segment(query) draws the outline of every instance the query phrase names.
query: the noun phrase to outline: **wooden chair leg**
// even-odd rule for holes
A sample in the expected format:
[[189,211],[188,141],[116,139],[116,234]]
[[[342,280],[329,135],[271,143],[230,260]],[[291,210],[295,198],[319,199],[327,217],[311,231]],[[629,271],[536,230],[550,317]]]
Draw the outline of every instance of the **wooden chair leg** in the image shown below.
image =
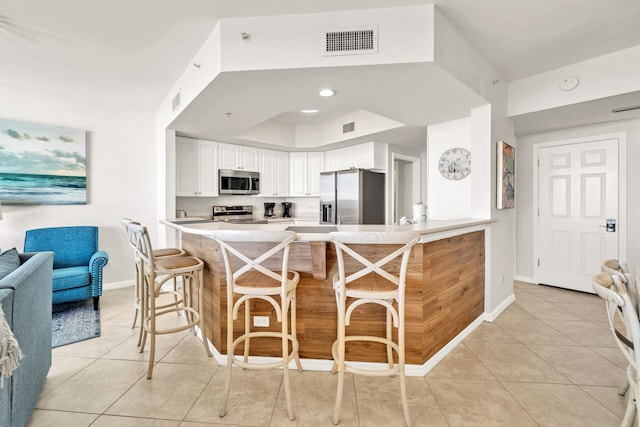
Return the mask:
[[634,420],[637,414],[637,410],[636,403],[634,397],[635,397],[633,392],[629,392],[627,399],[627,404],[625,412],[623,419],[621,423],[621,427],[630,427],[634,425]]
[[[153,371],[155,357],[156,337],[156,327],[155,304],[155,295],[151,295],[149,305],[150,305],[149,314],[149,323],[150,345],[149,363],[148,364],[147,379],[151,379]],[[155,293],[154,291],[151,292]]]
[[209,347],[206,329],[205,318],[204,301],[204,297],[203,272],[201,269],[198,273],[198,284],[199,282],[198,291],[198,302],[199,324],[199,329],[200,327],[202,341],[208,358],[213,356]]
[[233,309],[233,296],[228,297],[227,310],[227,365],[225,369],[225,387],[223,393],[223,401],[219,411],[219,417],[223,418],[226,414],[231,386],[234,353],[233,340],[233,317],[232,313]]
[[290,421],[296,420],[293,410],[291,395],[290,382],[288,364],[288,357],[289,353],[288,349],[289,345],[288,334],[288,318],[286,310],[287,309],[286,296],[285,301],[281,301],[281,312],[282,354],[283,381],[284,385],[288,417]]
[[[244,333],[247,334],[251,331],[251,323],[250,304],[250,300],[246,300],[244,304],[245,315],[244,318]],[[250,349],[250,338],[246,338],[244,341],[244,346],[243,359],[246,364],[248,361]]]
[[[293,337],[297,339],[297,324],[296,301],[296,291],[295,288],[292,292],[292,295],[290,299],[291,303],[290,302],[291,318],[291,333]],[[303,370],[299,356],[297,351],[295,355],[295,360],[298,371],[302,372]]]
[[340,412],[344,386],[345,362],[345,322],[346,308],[342,305],[346,302],[342,299],[338,308],[338,321],[337,344],[337,359],[335,365],[335,369],[337,370],[338,380],[335,405],[334,410],[334,414],[331,422],[336,426],[339,422],[339,412]]
[[[392,316],[391,312],[387,307],[386,312],[386,338],[390,343],[393,339],[392,334]],[[391,370],[394,366],[393,351],[393,347],[389,344],[387,344],[387,352],[388,366]]]

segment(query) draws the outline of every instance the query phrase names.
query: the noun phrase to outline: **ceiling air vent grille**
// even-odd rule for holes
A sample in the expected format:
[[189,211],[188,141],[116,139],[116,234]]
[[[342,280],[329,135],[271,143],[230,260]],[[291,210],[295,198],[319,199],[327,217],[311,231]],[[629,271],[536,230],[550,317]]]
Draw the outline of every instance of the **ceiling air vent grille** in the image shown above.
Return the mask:
[[348,30],[334,31],[328,31],[324,32],[323,49],[323,56],[344,55],[367,54],[378,52],[377,41],[377,27],[367,27]]
[[355,129],[355,122],[351,122],[349,123],[343,124],[343,134],[353,132]]

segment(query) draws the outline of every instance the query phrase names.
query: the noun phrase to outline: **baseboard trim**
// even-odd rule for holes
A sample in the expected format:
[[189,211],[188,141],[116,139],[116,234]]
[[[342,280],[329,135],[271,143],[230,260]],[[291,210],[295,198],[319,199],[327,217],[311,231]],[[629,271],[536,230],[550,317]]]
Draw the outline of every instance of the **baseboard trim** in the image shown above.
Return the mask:
[[519,281],[532,284],[540,284],[535,279],[531,277],[525,276],[514,275],[513,279],[517,281]]
[[112,282],[108,284],[104,284],[103,286],[103,290],[110,290],[122,288],[127,287],[133,287],[135,283],[135,281],[123,281],[119,282]]
[[495,321],[503,311],[507,309],[515,300],[515,296],[512,292],[500,305],[490,312],[485,314],[484,320],[491,322]]
[[[484,321],[484,313],[475,320],[446,345],[426,362],[420,365],[409,364],[405,365],[405,375],[413,377],[421,377],[425,375],[452,351],[455,347]],[[315,371],[330,372],[333,368],[333,360],[317,359],[301,359],[301,363],[304,370]],[[383,370],[389,368],[385,363],[364,362],[350,362],[350,365],[356,368],[375,370]],[[213,357],[220,366],[227,366],[227,359],[226,355],[220,353],[209,340],[208,344]],[[276,361],[278,358],[258,356],[250,356],[248,361],[256,363],[264,363]],[[295,362],[291,361],[288,368],[295,370],[296,368]],[[197,327],[197,336],[202,340],[202,335]]]

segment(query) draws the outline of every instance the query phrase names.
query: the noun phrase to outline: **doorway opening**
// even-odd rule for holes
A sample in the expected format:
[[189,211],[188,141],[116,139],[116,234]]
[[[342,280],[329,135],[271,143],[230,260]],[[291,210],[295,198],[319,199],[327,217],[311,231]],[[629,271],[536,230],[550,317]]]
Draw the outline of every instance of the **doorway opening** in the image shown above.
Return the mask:
[[399,224],[400,218],[405,217],[409,220],[413,219],[413,205],[421,201],[421,159],[417,157],[396,153],[392,153],[393,172],[392,177],[392,224]]

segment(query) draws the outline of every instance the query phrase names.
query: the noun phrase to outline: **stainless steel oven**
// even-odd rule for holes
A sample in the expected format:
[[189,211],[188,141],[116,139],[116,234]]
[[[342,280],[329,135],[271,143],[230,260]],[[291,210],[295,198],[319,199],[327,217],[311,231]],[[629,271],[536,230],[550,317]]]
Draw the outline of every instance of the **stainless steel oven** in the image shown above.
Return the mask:
[[240,206],[213,206],[213,212],[212,217],[215,222],[226,222],[238,224],[265,224],[269,222],[265,219],[253,219],[253,206],[242,205]]
[[222,169],[219,172],[219,194],[245,195],[258,194],[259,192],[259,173],[257,172],[230,170]]

